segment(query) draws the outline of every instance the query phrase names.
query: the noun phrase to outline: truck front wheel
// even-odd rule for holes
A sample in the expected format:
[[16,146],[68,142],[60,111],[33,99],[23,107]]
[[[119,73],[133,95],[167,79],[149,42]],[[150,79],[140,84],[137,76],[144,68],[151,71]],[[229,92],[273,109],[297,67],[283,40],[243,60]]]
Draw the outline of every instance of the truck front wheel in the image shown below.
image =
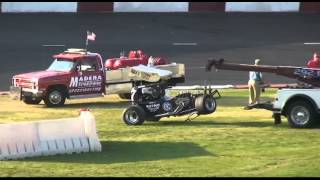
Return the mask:
[[55,107],[64,105],[66,97],[65,93],[60,89],[51,89],[47,94],[44,99],[45,104],[49,107]]
[[289,125],[292,127],[297,128],[307,128],[312,127],[315,123],[317,114],[311,105],[304,101],[296,101],[289,105],[286,115],[287,115]]
[[33,105],[38,104],[43,100],[41,98],[29,97],[25,97],[23,100],[25,104],[35,104]]

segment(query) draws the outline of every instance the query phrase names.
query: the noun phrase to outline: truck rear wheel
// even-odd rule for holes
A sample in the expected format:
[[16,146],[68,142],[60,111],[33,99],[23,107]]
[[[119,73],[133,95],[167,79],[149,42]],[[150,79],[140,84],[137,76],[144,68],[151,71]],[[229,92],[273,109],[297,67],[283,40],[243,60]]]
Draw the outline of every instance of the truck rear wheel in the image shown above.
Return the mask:
[[63,90],[58,88],[53,89],[49,90],[47,94],[44,99],[45,104],[49,107],[56,107],[64,105],[66,97],[66,96]]
[[213,113],[216,109],[216,103],[215,98],[211,95],[210,95],[206,94],[208,95],[203,95],[196,97],[195,102],[195,107],[199,113],[200,114],[209,114]]
[[25,104],[35,104],[33,105],[38,104],[43,100],[41,98],[29,97],[25,97],[23,101],[24,101]]
[[120,94],[117,95],[122,99],[131,99],[131,93],[122,93]]
[[142,107],[135,105],[131,105],[124,111],[123,116],[123,121],[128,125],[140,125],[144,122],[146,117],[146,113],[145,111]]
[[308,103],[304,101],[296,101],[289,105],[289,106],[286,113],[288,120],[288,122],[291,127],[298,128],[307,128],[311,127],[315,124],[316,118],[317,115],[312,106]]

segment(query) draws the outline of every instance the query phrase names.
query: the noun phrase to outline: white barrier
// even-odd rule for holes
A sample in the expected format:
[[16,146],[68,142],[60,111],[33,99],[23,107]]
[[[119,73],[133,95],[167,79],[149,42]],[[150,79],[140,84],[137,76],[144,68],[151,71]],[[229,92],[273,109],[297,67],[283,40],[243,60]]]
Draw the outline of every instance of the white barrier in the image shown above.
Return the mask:
[[220,89],[231,89],[236,87],[233,85],[211,85],[207,86],[199,85],[193,85],[191,86],[175,86],[168,89],[171,90],[204,90],[205,88]]
[[102,148],[96,131],[95,118],[90,111],[81,111],[79,118],[68,118],[53,120],[44,120],[40,121],[6,124],[0,124],[0,160],[15,159],[37,156],[43,156],[61,154],[66,154],[86,152],[100,152]]
[[225,11],[228,12],[299,12],[300,4],[300,2],[226,2],[226,6]]
[[78,4],[77,2],[2,2],[1,11],[4,12],[77,12],[77,8]]
[[114,12],[188,12],[189,6],[189,2],[114,2]]

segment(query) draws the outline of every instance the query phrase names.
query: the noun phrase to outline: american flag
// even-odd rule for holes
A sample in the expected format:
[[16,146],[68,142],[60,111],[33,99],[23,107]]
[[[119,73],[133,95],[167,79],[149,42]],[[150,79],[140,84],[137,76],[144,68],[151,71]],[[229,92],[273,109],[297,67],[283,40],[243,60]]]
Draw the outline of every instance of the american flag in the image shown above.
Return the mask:
[[87,39],[93,41],[95,41],[96,36],[95,33],[88,31],[87,32]]

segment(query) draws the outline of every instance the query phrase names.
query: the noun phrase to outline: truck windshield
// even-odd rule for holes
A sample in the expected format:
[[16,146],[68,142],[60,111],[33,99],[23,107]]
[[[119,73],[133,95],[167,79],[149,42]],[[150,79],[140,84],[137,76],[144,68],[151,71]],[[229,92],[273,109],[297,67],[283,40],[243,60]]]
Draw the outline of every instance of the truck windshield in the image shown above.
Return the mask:
[[74,62],[70,60],[64,59],[55,59],[54,61],[47,70],[58,71],[68,71],[72,70],[72,69],[74,66]]

